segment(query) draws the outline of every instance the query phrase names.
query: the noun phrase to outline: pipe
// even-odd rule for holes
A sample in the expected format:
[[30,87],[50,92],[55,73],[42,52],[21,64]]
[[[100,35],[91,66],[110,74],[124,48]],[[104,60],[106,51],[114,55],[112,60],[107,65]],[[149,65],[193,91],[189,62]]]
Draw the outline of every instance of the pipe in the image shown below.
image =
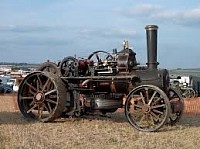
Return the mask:
[[84,81],[83,81],[81,85],[83,86],[87,84],[92,81],[92,79],[88,79]]
[[158,26],[154,25],[148,25],[144,28],[146,29],[147,45],[147,64],[146,62],[148,69],[157,69],[157,65],[159,65],[159,63],[157,61],[157,34]]

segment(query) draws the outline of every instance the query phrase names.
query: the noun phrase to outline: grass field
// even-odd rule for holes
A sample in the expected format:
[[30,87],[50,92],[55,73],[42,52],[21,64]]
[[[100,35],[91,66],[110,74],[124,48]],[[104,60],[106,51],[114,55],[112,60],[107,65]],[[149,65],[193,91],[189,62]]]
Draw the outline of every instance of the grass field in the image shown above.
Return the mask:
[[140,132],[131,127],[131,126],[127,121],[123,113],[118,113],[110,114],[111,118],[100,117],[98,116],[94,117],[80,118],[69,118],[59,119],[55,122],[51,123],[44,123],[29,121],[25,120],[16,108],[12,96],[8,96],[5,100],[0,95],[0,149],[26,149],[24,148],[31,149],[45,148],[60,149],[64,148],[67,149],[108,149],[152,149],[200,149],[200,115],[184,115],[180,122],[178,122],[176,126],[165,126],[157,132],[152,133],[148,133]]

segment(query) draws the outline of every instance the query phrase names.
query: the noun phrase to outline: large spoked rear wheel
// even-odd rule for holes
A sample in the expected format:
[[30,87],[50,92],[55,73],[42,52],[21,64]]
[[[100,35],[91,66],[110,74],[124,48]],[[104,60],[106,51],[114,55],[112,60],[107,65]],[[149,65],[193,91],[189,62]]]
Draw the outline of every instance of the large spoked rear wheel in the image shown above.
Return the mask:
[[129,94],[126,101],[125,106],[125,114],[129,122],[132,126],[138,130],[148,132],[156,131],[163,126],[166,122],[168,120],[170,111],[169,100],[166,94],[159,88],[155,86],[151,85],[142,85],[133,89]]
[[25,77],[23,81],[21,83],[19,87],[18,96],[18,104],[20,112],[22,113],[24,117],[38,120],[44,122],[52,121],[59,117],[62,113],[65,107],[66,95],[66,89],[64,84],[60,78],[56,75],[49,72],[33,72]]
[[173,125],[177,122],[179,121],[183,114],[184,106],[184,102],[183,98],[179,92],[179,91],[174,88],[169,88],[168,96],[170,104],[171,109],[171,113],[169,119],[170,121],[168,122],[172,125]]

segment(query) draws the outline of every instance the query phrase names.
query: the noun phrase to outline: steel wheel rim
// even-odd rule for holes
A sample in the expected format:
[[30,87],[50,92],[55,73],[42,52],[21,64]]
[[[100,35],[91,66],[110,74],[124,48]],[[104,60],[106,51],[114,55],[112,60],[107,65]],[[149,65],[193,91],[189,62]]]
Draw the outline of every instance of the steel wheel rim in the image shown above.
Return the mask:
[[51,62],[45,62],[41,64],[37,69],[39,71],[50,72],[54,74],[60,75],[60,71],[58,67],[55,63]]
[[156,131],[163,126],[166,122],[169,116],[170,109],[169,106],[169,101],[167,96],[162,90],[157,87],[150,85],[141,85],[130,92],[127,98],[125,105],[125,114],[129,122],[132,126],[138,130],[147,132]]
[[[172,111],[171,109],[170,119],[169,117],[170,121],[170,125],[171,123],[172,125],[179,121],[183,114],[184,106],[184,101],[182,97],[179,92],[175,89],[170,88],[169,91],[169,96],[168,94],[170,104]],[[176,109],[174,108],[178,108],[178,110]]]
[[64,93],[65,92],[61,93],[56,80],[50,76],[55,76],[54,74],[48,73],[47,73],[36,72],[29,75],[24,79],[20,85],[20,88],[18,94],[18,105],[21,112],[26,118],[36,119],[37,120],[45,122],[54,120],[56,118],[62,113],[62,109],[65,107],[61,105],[64,103],[63,99]]

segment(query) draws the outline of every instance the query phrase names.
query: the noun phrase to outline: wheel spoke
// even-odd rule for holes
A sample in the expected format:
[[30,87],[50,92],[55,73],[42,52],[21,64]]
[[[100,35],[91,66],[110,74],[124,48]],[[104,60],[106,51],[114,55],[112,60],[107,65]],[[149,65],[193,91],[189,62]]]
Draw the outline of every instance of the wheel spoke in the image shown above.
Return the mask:
[[40,85],[42,85],[42,83],[40,78],[38,74],[37,75],[37,90],[40,90]]
[[34,97],[21,97],[22,100],[27,100],[28,98],[28,100],[32,99],[33,101]]
[[151,98],[148,103],[148,105],[152,105],[151,104],[154,98],[157,93],[155,90]]
[[155,109],[151,110],[155,113],[157,113],[163,115],[165,113],[163,112]]
[[98,62],[101,62],[99,57],[97,53],[95,55],[97,59]]
[[37,89],[27,82],[25,84],[30,88],[28,89],[33,89],[36,93],[37,91]]
[[152,123],[152,125],[155,125],[155,122],[153,117],[150,113],[149,117],[150,115],[150,119]]
[[149,99],[149,95],[148,88],[145,88],[146,98],[148,102]]
[[167,106],[164,104],[160,104],[162,105],[156,105],[151,107],[151,109],[154,109],[163,107]]
[[38,118],[41,119],[42,118],[43,110],[45,108],[41,107],[38,106]]
[[140,94],[143,104],[146,104],[144,98],[143,94],[142,93],[141,91]]
[[144,121],[146,117],[146,116],[147,115],[143,114],[139,122],[139,123],[143,123],[141,122]]
[[160,100],[161,102],[161,99],[163,98],[159,97],[155,100],[154,99],[153,105],[156,105]]
[[142,106],[137,104],[134,104],[134,107],[136,107],[140,109],[142,109]]
[[32,91],[30,87],[29,89],[29,93],[32,93],[30,94],[35,95],[35,92]]
[[151,110],[156,113],[158,113],[162,115],[163,114],[165,114],[163,112],[155,109]]
[[150,114],[146,115],[147,119],[146,117],[147,120],[146,120],[149,126],[149,128],[152,124],[152,122]]
[[151,111],[150,113],[155,121],[159,121],[158,120],[160,121],[159,115],[158,117],[154,112]]
[[42,89],[42,93],[44,91],[47,86],[49,82],[51,82],[49,78],[48,78],[44,85]]
[[47,110],[50,114],[50,110],[46,105],[45,103],[43,106],[45,110],[46,108],[46,112]]
[[31,108],[26,112],[28,113],[32,112],[37,106],[37,104],[34,104],[32,108]]
[[34,100],[28,105],[31,106],[35,104]]
[[50,104],[51,103],[47,102],[48,108],[50,113],[52,113],[52,109]]
[[53,90],[46,92],[45,95],[46,96],[57,91],[58,90],[54,89]]
[[53,100],[49,99],[45,99],[46,101],[50,103],[57,104],[57,102]]

